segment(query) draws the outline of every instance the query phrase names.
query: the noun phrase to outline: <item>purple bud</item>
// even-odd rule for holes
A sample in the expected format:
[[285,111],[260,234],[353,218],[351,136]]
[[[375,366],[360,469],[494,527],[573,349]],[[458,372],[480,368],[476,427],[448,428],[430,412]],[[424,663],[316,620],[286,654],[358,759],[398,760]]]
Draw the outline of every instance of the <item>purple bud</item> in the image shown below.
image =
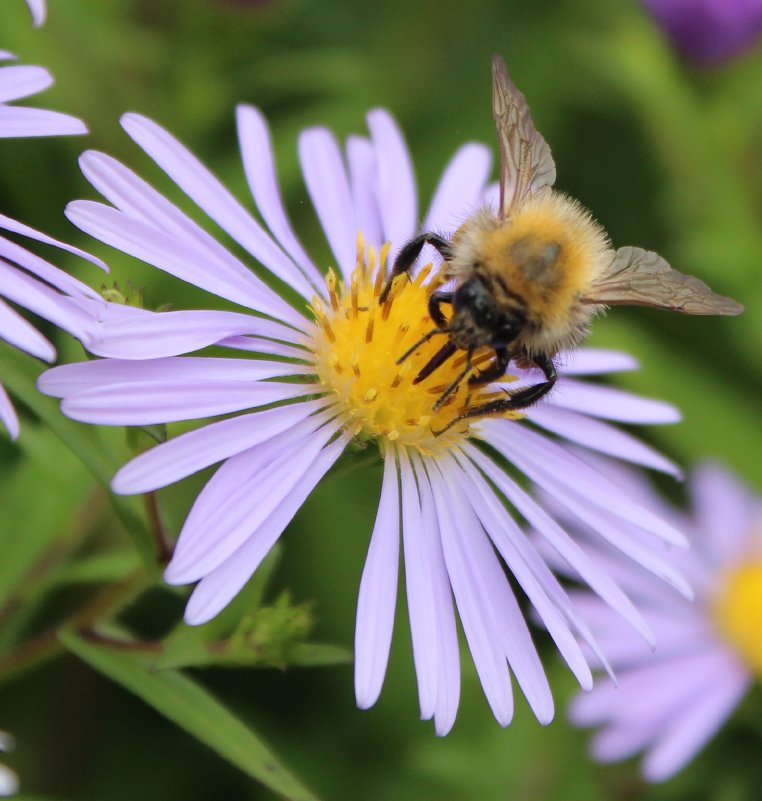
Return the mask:
[[645,7],[667,34],[676,48],[685,58],[704,66],[717,66],[733,58],[754,44],[762,34],[762,0],[643,0]]

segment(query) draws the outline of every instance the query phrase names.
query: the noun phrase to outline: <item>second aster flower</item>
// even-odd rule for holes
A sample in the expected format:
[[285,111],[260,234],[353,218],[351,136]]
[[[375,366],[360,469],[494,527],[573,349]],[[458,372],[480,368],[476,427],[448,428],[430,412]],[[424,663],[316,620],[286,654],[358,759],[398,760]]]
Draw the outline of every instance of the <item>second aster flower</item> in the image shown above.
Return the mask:
[[618,555],[593,548],[593,557],[603,560],[637,602],[658,636],[655,652],[622,628],[614,615],[589,593],[580,595],[578,602],[617,672],[618,687],[601,680],[591,693],[577,696],[571,707],[571,719],[578,724],[599,727],[592,741],[592,753],[599,761],[612,762],[645,751],[641,770],[648,781],[664,781],[684,767],[720,729],[762,670],[760,627],[762,620],[762,501],[729,472],[709,463],[696,470],[691,481],[692,509],[685,515],[667,506],[650,487],[623,471],[618,481],[691,537],[692,550],[664,554],[669,562],[689,576],[697,592],[694,605],[664,591],[664,587],[636,565],[623,562]]
[[[345,151],[324,127],[305,131],[298,142],[303,175],[337,265],[325,275],[310,259],[291,228],[278,188],[268,127],[257,108],[240,107],[237,122],[245,172],[263,227],[182,144],[153,122],[131,113],[123,118],[124,129],[216,224],[299,298],[299,311],[196,223],[124,165],[101,153],[87,152],[81,162],[86,176],[111,205],[82,200],[69,205],[69,219],[91,235],[247,311],[110,312],[100,335],[87,344],[102,360],[54,368],[40,379],[41,390],[63,398],[62,409],[76,419],[104,425],[144,425],[234,415],[173,438],[132,460],[113,479],[116,493],[142,493],[164,487],[212,464],[223,462],[193,504],[165,575],[170,584],[198,583],[187,606],[186,620],[194,625],[211,619],[241,590],[310,493],[353,439],[378,447],[385,462],[378,511],[359,591],[355,647],[355,686],[359,706],[371,707],[381,691],[388,659],[396,601],[401,538],[421,715],[444,735],[454,723],[461,688],[456,609],[487,698],[498,722],[507,726],[513,714],[512,672],[541,723],[551,721],[554,706],[543,668],[505,570],[506,565],[538,611],[581,686],[591,687],[592,675],[575,635],[599,651],[565,592],[512,515],[525,517],[606,602],[647,638],[651,636],[640,615],[615,583],[505,470],[506,462],[548,491],[607,540],[688,595],[683,578],[639,544],[644,531],[677,545],[683,536],[569,451],[564,439],[655,469],[676,472],[666,459],[606,421],[665,423],[678,418],[671,406],[578,379],[635,367],[627,355],[588,349],[561,357],[561,378],[552,397],[517,416],[460,422],[439,436],[467,405],[541,378],[535,371],[511,370],[512,375],[478,390],[461,386],[439,410],[431,406],[462,365],[455,359],[418,385],[412,381],[435,348],[429,342],[400,366],[395,359],[432,326],[425,300],[438,279],[437,255],[411,279],[399,278],[384,304],[379,297],[389,257],[417,231],[418,199],[409,153],[394,121],[382,109],[369,113],[370,138],[350,137]],[[426,230],[450,230],[495,193],[486,183],[491,161],[487,148],[470,143],[459,150],[444,172],[424,222]],[[223,355],[185,355],[212,345],[224,348]]]

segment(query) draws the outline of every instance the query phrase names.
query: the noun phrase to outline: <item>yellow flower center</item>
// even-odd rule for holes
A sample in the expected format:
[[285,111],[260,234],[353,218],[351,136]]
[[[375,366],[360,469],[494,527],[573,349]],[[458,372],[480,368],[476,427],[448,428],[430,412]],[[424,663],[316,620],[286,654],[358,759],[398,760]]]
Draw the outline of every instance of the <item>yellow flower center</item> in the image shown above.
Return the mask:
[[[427,265],[411,280],[406,275],[398,276],[383,304],[379,303],[389,245],[385,245],[378,258],[371,247],[366,258],[364,242],[358,238],[358,262],[348,287],[330,271],[326,277],[329,303],[317,297],[313,302],[313,309],[318,326],[313,345],[318,375],[323,386],[336,397],[338,405],[358,426],[360,434],[374,439],[383,437],[400,445],[414,447],[427,456],[450,448],[465,438],[474,419],[458,420],[467,409],[507,396],[489,385],[482,387],[469,386],[467,375],[441,405],[437,404],[443,393],[462,372],[466,362],[465,352],[458,352],[426,378],[415,384],[415,378],[447,341],[447,334],[437,334],[417,347],[400,362],[400,357],[436,327],[428,312],[428,295],[441,284],[435,279],[425,284],[433,265]],[[475,351],[473,363],[475,369],[484,369],[495,356],[490,348]],[[521,413],[509,413],[501,416],[520,417]]]
[[715,612],[716,620],[722,635],[733,646],[749,667],[755,671],[758,675],[762,675],[762,559],[738,566],[726,575],[722,592],[716,601]]

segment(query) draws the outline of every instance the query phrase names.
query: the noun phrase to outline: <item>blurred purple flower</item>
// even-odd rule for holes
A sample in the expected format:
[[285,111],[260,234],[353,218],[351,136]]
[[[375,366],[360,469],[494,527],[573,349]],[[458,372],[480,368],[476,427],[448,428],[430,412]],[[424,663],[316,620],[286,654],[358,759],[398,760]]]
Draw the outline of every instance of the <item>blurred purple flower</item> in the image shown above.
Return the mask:
[[681,54],[694,62],[707,66],[718,65],[735,57],[758,41],[762,32],[762,0],[643,0],[649,12],[665,31]]
[[[625,475],[613,475],[620,486],[684,532],[692,541],[692,550],[664,553],[664,560],[688,577],[697,594],[694,605],[666,591],[663,584],[631,562],[626,562],[612,552],[600,554],[599,564],[624,587],[653,628],[657,644],[655,653],[620,624],[620,620],[590,592],[574,598],[583,617],[589,621],[617,675],[618,686],[602,681],[589,693],[579,694],[570,707],[571,720],[579,725],[602,727],[592,740],[592,755],[602,762],[616,761],[646,750],[642,770],[647,781],[665,781],[687,764],[725,722],[762,668],[762,498],[753,495],[728,472],[707,464],[695,472],[692,482],[693,511],[686,516],[666,506],[646,483]],[[660,542],[650,545],[656,554],[665,550]]]
[[[81,340],[92,334],[96,325],[96,308],[107,306],[93,290],[55,266],[4,236],[0,236],[0,338],[17,349],[49,362],[55,361],[56,349],[35,327],[12,307],[9,302],[51,322]],[[0,228],[54,246],[82,257],[104,268],[105,264],[82,251],[52,238],[0,214]],[[19,421],[8,396],[0,382],[0,421],[14,439],[19,435]]]
[[[455,360],[418,385],[412,379],[437,346],[427,342],[400,367],[394,358],[431,326],[426,310],[427,280],[436,280],[437,256],[410,281],[399,280],[386,303],[378,305],[384,270],[396,249],[414,234],[419,221],[417,189],[406,144],[393,119],[382,109],[368,114],[370,138],[350,136],[345,152],[327,128],[304,130],[298,149],[307,187],[339,269],[325,276],[309,258],[288,221],[278,186],[269,129],[259,109],[243,105],[238,111],[239,138],[246,177],[264,226],[177,140],[151,120],[131,113],[122,118],[123,128],[205,213],[313,313],[299,312],[193,220],[125,166],[105,154],[87,151],[80,160],[84,174],[108,202],[76,201],[66,210],[72,222],[101,241],[243,308],[244,312],[201,310],[123,313],[116,306],[88,348],[103,359],[50,369],[38,381],[41,391],[63,398],[62,410],[77,420],[106,425],[144,425],[234,415],[170,439],[133,459],[113,478],[114,491],[127,494],[150,492],[222,461],[195,502],[183,526],[165,578],[172,584],[198,583],[186,608],[186,621],[199,625],[216,615],[240,591],[312,491],[352,440],[377,445],[385,461],[380,502],[359,592],[356,632],[355,686],[358,704],[365,709],[377,701],[385,677],[395,612],[401,537],[421,714],[442,736],[453,726],[459,701],[460,677],[455,603],[486,697],[499,723],[507,726],[513,714],[512,671],[541,723],[553,718],[553,703],[546,677],[501,559],[533,602],[582,687],[591,687],[592,675],[574,635],[598,651],[560,584],[515,522],[504,501],[535,526],[601,596],[645,637],[651,637],[636,609],[611,579],[582,553],[572,538],[502,469],[503,458],[593,526],[598,533],[690,595],[682,578],[637,544],[646,531],[679,545],[682,536],[569,451],[564,440],[671,473],[676,470],[665,458],[607,421],[662,423],[678,419],[673,407],[577,378],[635,367],[625,354],[587,349],[563,357],[562,376],[552,397],[512,419],[485,419],[457,425],[436,436],[481,391],[463,386],[435,413],[431,402],[461,366]],[[491,154],[482,144],[462,146],[446,168],[423,224],[427,230],[454,230],[463,216],[494,196],[495,188],[486,186]],[[213,344],[239,355],[182,356]],[[537,372],[517,370],[511,388],[541,379]],[[501,396],[507,380],[480,390]]]

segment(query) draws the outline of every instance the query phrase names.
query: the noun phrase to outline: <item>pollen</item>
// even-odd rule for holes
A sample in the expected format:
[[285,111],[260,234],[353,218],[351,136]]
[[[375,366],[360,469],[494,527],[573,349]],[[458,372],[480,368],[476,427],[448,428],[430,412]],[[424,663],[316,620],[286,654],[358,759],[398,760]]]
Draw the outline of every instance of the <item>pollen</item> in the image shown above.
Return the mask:
[[[313,346],[317,373],[322,386],[333,396],[340,412],[368,439],[383,438],[400,446],[413,447],[428,456],[445,451],[464,439],[477,419],[459,420],[460,415],[473,406],[506,396],[493,385],[470,387],[466,378],[440,407],[434,408],[441,394],[461,373],[465,364],[465,354],[457,353],[425,379],[414,383],[420,371],[447,341],[446,333],[436,334],[417,348],[403,361],[398,361],[413,345],[436,327],[428,312],[428,296],[440,285],[430,263],[418,271],[413,279],[401,274],[396,280],[382,305],[379,300],[384,283],[384,270],[389,250],[388,243],[378,253],[358,238],[358,259],[348,286],[330,270],[327,276],[327,300],[315,297],[312,307],[316,322]],[[489,348],[474,354],[474,370],[485,370],[495,356]],[[523,415],[510,413],[504,416],[519,417]]]
[[762,639],[759,634],[762,629],[762,558],[755,561],[745,563],[726,574],[722,589],[715,605],[715,617],[721,635],[736,651],[749,668],[762,677]]

